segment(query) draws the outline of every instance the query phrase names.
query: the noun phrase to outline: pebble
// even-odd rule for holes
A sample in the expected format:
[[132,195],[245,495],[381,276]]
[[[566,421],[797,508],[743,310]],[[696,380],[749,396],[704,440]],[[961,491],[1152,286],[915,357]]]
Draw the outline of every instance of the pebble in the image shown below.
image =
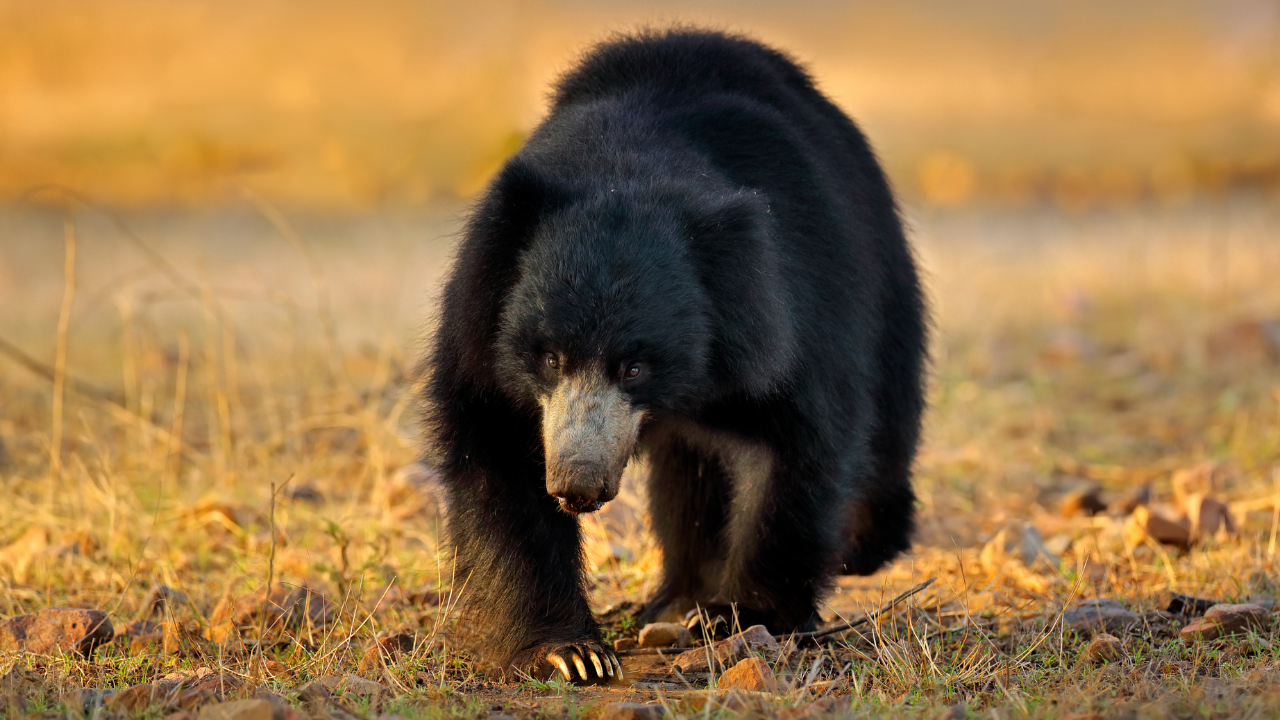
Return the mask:
[[721,674],[717,682],[717,687],[741,690],[771,692],[776,688],[776,683],[769,665],[764,659],[757,657],[751,657],[742,660]]
[[33,614],[23,615],[0,621],[0,652],[12,652],[22,650],[36,654],[55,654],[61,652],[77,651],[87,658],[97,646],[113,639],[114,633],[112,625],[105,613],[99,610],[59,608],[47,608]]
[[694,648],[679,655],[673,662],[673,666],[681,672],[706,672],[710,669],[709,658],[713,658],[718,665],[729,666],[751,653],[763,648],[778,648],[778,643],[763,625],[754,625],[741,632],[707,647]]
[[1215,605],[1205,612],[1204,617],[1197,619],[1180,629],[1179,635],[1183,640],[1194,641],[1208,641],[1245,631],[1250,628],[1259,629],[1266,628],[1270,623],[1270,613],[1258,604],[1231,604],[1221,603]]
[[140,618],[150,618],[172,612],[188,604],[190,600],[184,593],[164,585],[155,585],[147,594],[141,604]]
[[161,695],[156,686],[149,684],[139,684],[116,691],[104,699],[104,706],[111,710],[120,711],[135,714],[151,706]]
[[1150,538],[1160,543],[1184,548],[1189,546],[1191,541],[1191,527],[1189,521],[1171,519],[1145,506],[1140,506],[1133,511],[1126,526],[1126,534],[1129,544],[1135,546]]
[[1061,565],[1060,558],[1048,550],[1039,531],[1030,523],[1020,523],[1004,527],[984,546],[980,554],[980,562],[989,573],[995,574],[1000,572],[1008,561],[1012,560],[1020,562],[1028,568],[1049,571],[1057,571]]
[[1083,514],[1092,517],[1106,510],[1108,505],[1101,499],[1101,486],[1092,483],[1083,487],[1075,489],[1064,496],[1060,503],[1060,511],[1063,516],[1069,518],[1079,514]]
[[1108,598],[1099,598],[1079,602],[1076,607],[1063,613],[1062,621],[1065,627],[1082,634],[1103,632],[1110,633],[1121,633],[1126,629],[1141,622],[1142,617],[1124,608],[1118,601]]
[[1107,633],[1101,633],[1092,640],[1081,653],[1081,661],[1093,665],[1098,665],[1108,662],[1117,662],[1124,658],[1123,646],[1120,639]]
[[689,647],[691,640],[690,632],[684,625],[677,623],[652,623],[647,625],[640,631],[638,642],[640,648],[662,648],[673,647],[682,648]]
[[413,635],[405,633],[399,633],[380,639],[366,651],[359,663],[359,672],[372,674],[381,668],[382,664],[391,662],[402,653],[412,652],[416,641]]
[[614,647],[616,651],[626,651],[638,647],[638,641],[634,638],[629,638],[623,637],[614,641]]

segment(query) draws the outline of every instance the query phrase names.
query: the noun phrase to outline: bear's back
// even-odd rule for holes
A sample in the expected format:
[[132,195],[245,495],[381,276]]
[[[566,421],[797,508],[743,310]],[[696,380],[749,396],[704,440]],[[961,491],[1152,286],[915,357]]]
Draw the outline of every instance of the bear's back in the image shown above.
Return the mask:
[[653,90],[672,97],[697,98],[716,93],[743,95],[780,109],[793,107],[798,95],[809,101],[816,99],[825,101],[806,72],[783,53],[748,39],[714,32],[689,30],[670,30],[617,37],[593,48],[578,66],[558,82],[553,98],[553,109],[620,96],[636,90]]

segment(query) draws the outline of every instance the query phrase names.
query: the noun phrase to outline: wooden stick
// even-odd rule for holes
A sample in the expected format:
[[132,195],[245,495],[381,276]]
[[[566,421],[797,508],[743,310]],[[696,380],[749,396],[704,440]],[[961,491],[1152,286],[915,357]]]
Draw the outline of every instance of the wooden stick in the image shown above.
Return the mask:
[[[905,600],[921,592],[935,582],[937,578],[933,577],[901,593],[886,604],[873,612],[851,621],[843,622],[833,626],[815,631],[802,633],[775,635],[773,639],[783,641],[788,639],[797,640],[818,639],[854,628],[873,621],[891,610]],[[616,655],[625,656],[661,655],[665,652],[670,653],[677,653],[684,650],[675,648],[639,648],[628,650],[616,651]]]

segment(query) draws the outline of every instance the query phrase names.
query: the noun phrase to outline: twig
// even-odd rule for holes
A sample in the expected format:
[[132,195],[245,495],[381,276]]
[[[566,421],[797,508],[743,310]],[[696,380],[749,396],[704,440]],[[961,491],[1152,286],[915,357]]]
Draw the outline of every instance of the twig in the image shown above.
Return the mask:
[[[840,623],[834,626],[811,632],[773,635],[774,640],[801,640],[818,639],[854,628],[873,621],[891,610],[897,605],[909,598],[921,592],[935,582],[937,578],[933,577],[905,591],[872,613],[866,614],[854,620]],[[658,655],[664,652],[671,652],[673,648],[639,648],[635,649],[618,651],[615,653],[620,656]]]

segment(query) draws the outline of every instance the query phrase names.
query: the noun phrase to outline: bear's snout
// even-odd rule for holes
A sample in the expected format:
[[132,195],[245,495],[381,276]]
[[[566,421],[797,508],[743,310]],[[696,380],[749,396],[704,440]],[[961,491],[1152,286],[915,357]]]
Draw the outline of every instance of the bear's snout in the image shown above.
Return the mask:
[[573,513],[591,512],[618,495],[623,470],[634,449],[643,415],[642,409],[633,407],[628,397],[598,372],[583,372],[563,378],[550,396],[543,401],[543,434],[546,465],[547,492],[558,499],[562,508]]

